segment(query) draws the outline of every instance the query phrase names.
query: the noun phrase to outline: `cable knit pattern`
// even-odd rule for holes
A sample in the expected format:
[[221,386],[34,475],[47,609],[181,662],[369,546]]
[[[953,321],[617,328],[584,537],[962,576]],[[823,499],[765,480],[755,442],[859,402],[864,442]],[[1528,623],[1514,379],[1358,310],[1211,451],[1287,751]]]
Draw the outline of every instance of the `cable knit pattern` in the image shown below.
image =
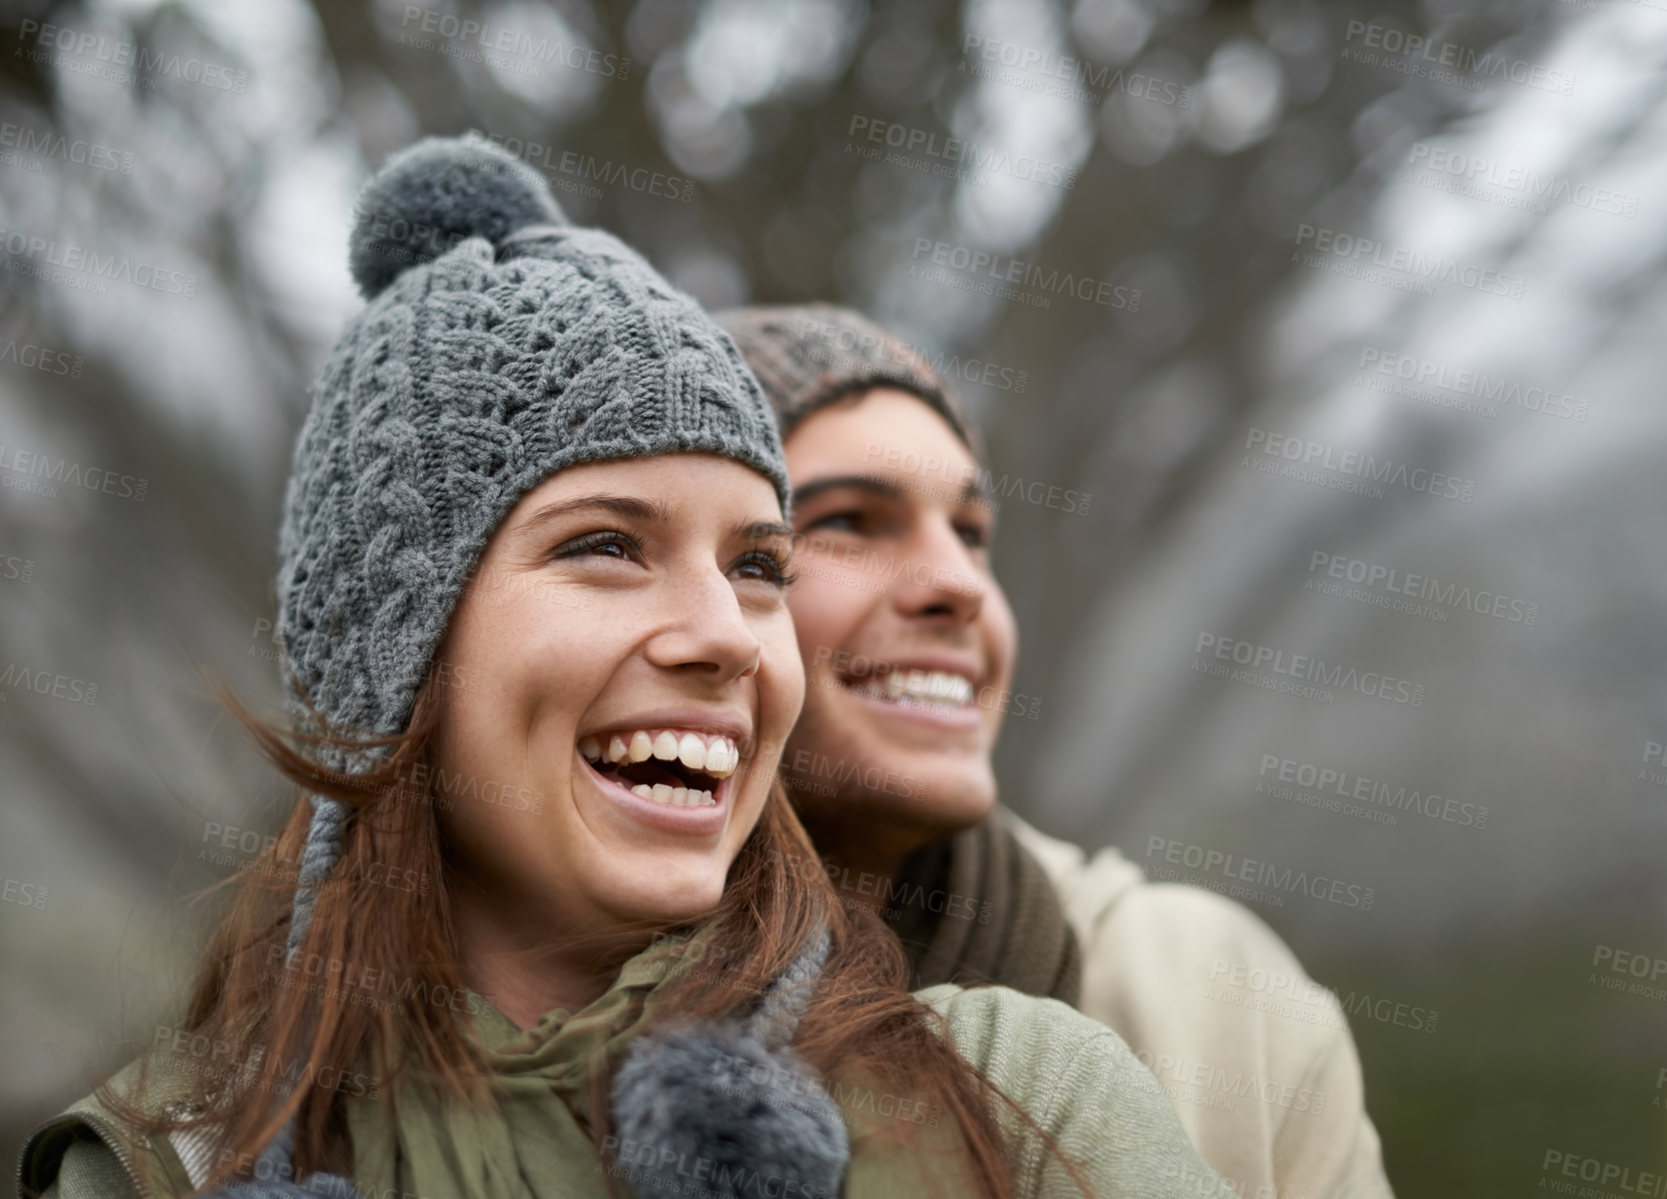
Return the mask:
[[[349,259],[368,306],[349,323],[321,372],[315,400],[296,442],[279,535],[278,630],[285,651],[287,709],[300,730],[374,736],[401,732],[455,607],[492,533],[523,496],[555,472],[577,464],[682,452],[711,452],[742,462],[769,478],[786,515],[791,503],[784,458],[772,411],[729,336],[628,247],[605,232],[569,227],[541,175],[485,140],[427,139],[394,155],[360,195]],[[350,811],[338,800],[315,794],[287,941],[290,960],[305,940],[320,888],[337,862]],[[352,1194],[348,1180],[317,1175],[271,1184],[256,1179],[226,1189],[220,1199]],[[316,749],[319,764],[344,773],[365,770],[383,750]],[[271,1166],[288,1166],[291,1128],[268,1148]]]
[[[465,237],[432,261],[411,266],[386,283],[346,330],[322,372],[315,402],[297,441],[280,531],[279,633],[299,691],[290,691],[290,714],[301,720],[303,692],[334,728],[380,735],[401,731],[449,618],[491,534],[522,495],[556,471],[581,463],[686,451],[715,452],[757,469],[772,482],[785,511],[790,494],[772,412],[730,338],[631,249],[606,232],[538,223],[507,233],[496,245],[482,237]],[[457,142],[457,155],[509,157],[489,143]],[[374,219],[386,225],[398,197],[382,193]],[[326,766],[352,770],[351,755],[321,755]]]
[[979,430],[947,379],[920,352],[852,309],[817,303],[740,308],[714,314],[715,321],[733,337],[775,409],[782,437],[790,437],[797,425],[816,410],[839,399],[879,387],[895,387],[916,395],[941,415],[976,458],[982,461],[985,451]]

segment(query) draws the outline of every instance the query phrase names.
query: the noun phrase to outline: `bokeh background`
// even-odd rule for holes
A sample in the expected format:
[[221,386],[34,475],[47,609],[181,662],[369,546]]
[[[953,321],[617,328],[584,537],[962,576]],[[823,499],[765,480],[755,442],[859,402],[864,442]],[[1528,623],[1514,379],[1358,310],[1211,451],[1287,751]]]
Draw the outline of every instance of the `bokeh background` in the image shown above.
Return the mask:
[[[1352,1021],[1391,1178],[1402,1196],[1507,1196],[1542,1190],[1550,1150],[1657,1173],[1667,1168],[1667,639],[1662,635],[1667,497],[1667,2],[1292,0],[644,0],[616,2],[113,1],[0,4],[0,877],[0,1157],[10,1163],[25,1131],[128,1058],[171,1009],[216,900],[202,893],[249,858],[220,848],[220,829],[270,831],[290,801],[207,691],[219,677],[259,711],[279,711],[272,586],[278,501],[311,378],[356,299],[344,261],[354,189],[388,153],[422,134],[481,131],[539,166],[574,220],[612,229],[708,305],[829,298],[867,310],[943,362],[986,427],[1002,500],[996,561],[1023,631],[1016,690],[1042,700],[1037,719],[1010,720],[998,759],[1006,801],[1046,829],[1218,887],[1224,872],[1164,863],[1174,842],[1371,887],[1371,909],[1265,889],[1250,905],[1292,944],[1316,979],[1357,1000]],[[1210,673],[1218,644],[1247,657],[1324,659],[1329,700]],[[1105,284],[1106,304],[1032,285],[1021,299],[983,293],[961,250]],[[1397,796],[1328,809],[1294,783],[1324,768]],[[1365,488],[1347,453],[1392,465]]]

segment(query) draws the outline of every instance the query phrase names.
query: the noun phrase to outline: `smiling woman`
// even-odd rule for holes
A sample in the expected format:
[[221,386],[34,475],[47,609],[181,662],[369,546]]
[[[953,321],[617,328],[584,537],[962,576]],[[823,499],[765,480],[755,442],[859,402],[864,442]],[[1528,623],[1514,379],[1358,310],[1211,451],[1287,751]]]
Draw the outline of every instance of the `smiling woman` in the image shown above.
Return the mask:
[[336,344],[297,444],[279,540],[278,620],[288,671],[290,727],[270,726],[227,699],[301,796],[280,836],[251,868],[201,967],[183,1018],[115,1079],[31,1134],[19,1190],[51,1199],[393,1195],[443,1199],[554,1199],[607,1194],[812,1197],[1220,1194],[1146,1072],[1117,1037],[1059,1004],[996,989],[909,992],[902,948],[871,912],[845,913],[775,775],[807,685],[785,592],[790,584],[787,464],[767,403],[732,342],[700,309],[608,234],[567,226],[541,178],[507,154],[481,142],[425,141],[393,158],[362,194],[351,257],[367,305]]

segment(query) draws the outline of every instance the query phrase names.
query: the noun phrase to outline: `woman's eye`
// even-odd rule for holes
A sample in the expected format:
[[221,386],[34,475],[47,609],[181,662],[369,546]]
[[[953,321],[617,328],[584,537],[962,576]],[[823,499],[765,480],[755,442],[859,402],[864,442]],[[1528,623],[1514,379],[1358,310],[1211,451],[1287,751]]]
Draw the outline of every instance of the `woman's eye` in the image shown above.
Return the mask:
[[775,586],[784,588],[792,583],[797,576],[789,570],[785,562],[773,552],[759,550],[749,552],[738,559],[734,568],[742,572],[744,577],[767,582]]
[[551,554],[552,558],[561,559],[592,556],[629,560],[633,555],[640,554],[640,545],[631,536],[615,531],[599,531],[563,543]]
[[969,548],[980,549],[988,548],[991,539],[989,529],[982,525],[967,524],[957,526],[957,531],[963,541]]

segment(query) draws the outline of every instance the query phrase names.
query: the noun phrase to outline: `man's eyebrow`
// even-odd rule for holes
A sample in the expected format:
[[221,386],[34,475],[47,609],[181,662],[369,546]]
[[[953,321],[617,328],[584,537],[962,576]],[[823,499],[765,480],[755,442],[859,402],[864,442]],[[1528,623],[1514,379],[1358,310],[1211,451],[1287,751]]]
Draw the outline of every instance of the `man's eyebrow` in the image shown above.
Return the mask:
[[791,526],[779,521],[741,521],[733,528],[732,535],[736,540],[760,541],[773,537],[793,538],[794,532]]
[[[891,480],[872,475],[857,474],[814,479],[794,489],[793,500],[796,506],[828,491],[847,488],[861,490],[892,500],[901,500],[912,491],[934,493],[938,490],[929,485],[905,486]],[[970,505],[987,506],[994,499],[986,472],[981,472],[965,483],[958,502]]]
[[792,496],[795,506],[828,491],[840,489],[856,489],[870,492],[889,499],[902,499],[906,493],[902,487],[891,481],[872,475],[854,474],[814,479],[794,488]]

